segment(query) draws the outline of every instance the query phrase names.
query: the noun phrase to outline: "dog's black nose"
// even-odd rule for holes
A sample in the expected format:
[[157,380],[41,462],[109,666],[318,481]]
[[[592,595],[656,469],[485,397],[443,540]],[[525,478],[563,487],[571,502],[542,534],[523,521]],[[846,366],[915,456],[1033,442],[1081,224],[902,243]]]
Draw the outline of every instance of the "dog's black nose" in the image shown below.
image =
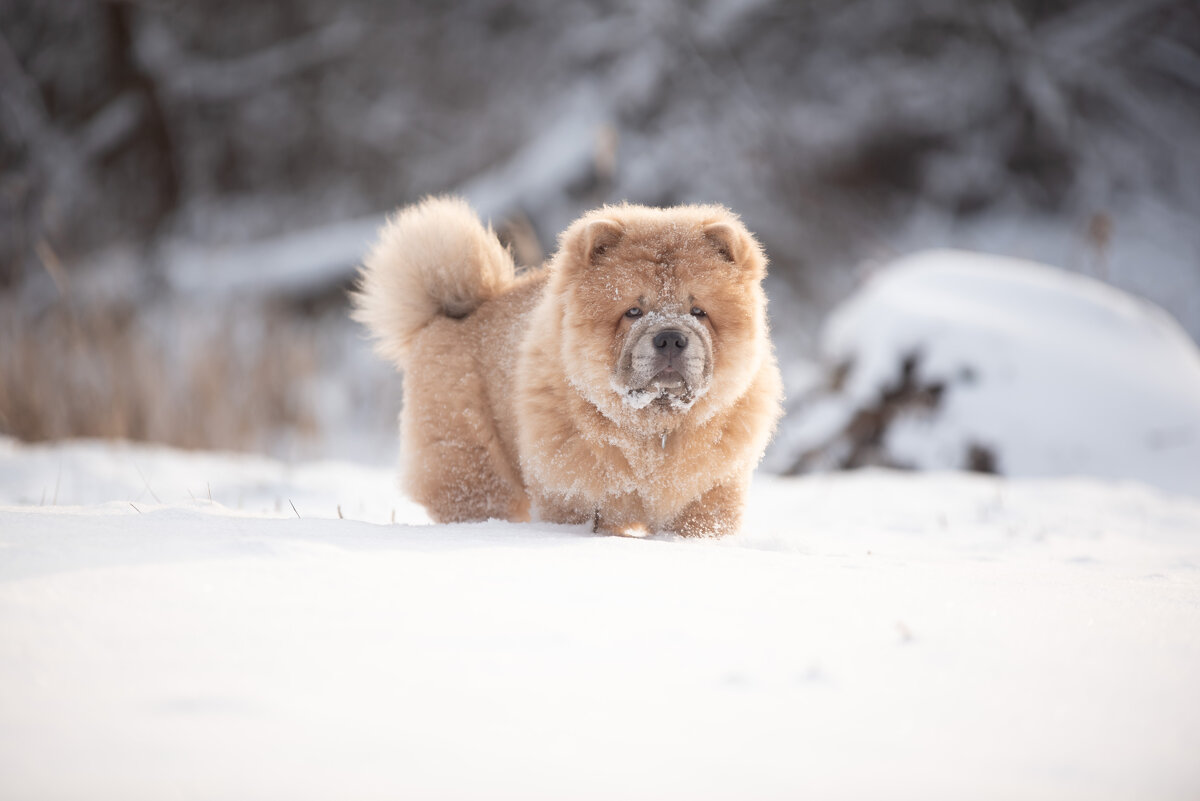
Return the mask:
[[682,350],[687,346],[688,342],[687,338],[683,332],[678,330],[669,329],[660,332],[653,337],[653,344],[656,349],[670,351],[674,349]]

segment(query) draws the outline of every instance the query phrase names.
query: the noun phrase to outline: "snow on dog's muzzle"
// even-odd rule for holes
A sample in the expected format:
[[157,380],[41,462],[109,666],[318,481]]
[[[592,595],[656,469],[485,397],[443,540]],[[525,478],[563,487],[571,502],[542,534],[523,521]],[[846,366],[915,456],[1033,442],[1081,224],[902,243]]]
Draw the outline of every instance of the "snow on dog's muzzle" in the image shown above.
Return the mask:
[[627,405],[640,409],[654,403],[667,408],[685,411],[708,390],[712,377],[712,341],[708,330],[691,315],[651,312],[639,319],[630,329],[612,377],[612,386]]

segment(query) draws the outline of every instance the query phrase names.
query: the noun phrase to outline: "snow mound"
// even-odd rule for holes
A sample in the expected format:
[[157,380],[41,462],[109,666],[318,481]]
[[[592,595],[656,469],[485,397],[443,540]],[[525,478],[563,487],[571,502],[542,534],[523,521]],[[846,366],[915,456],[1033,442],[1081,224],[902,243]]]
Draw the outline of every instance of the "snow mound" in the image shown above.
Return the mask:
[[[1151,304],[1092,279],[1033,262],[960,251],[934,251],[906,257],[880,271],[829,317],[822,331],[821,356],[836,377],[830,392],[809,402],[791,436],[792,448],[822,454],[826,464],[847,461],[853,451],[863,460],[929,469],[981,468],[1019,476],[1083,475],[1144,481],[1169,490],[1200,494],[1200,351],[1171,316]],[[874,438],[872,454],[847,439],[865,434]]]

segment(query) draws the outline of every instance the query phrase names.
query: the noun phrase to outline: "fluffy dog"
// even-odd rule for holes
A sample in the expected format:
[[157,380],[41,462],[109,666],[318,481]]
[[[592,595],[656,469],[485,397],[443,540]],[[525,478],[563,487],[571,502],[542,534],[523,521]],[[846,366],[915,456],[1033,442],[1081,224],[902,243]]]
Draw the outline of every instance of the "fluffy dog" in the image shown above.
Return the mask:
[[758,243],[731,211],[716,205],[693,205],[661,209],[626,204],[599,208],[576,221],[560,236],[559,249],[544,268],[517,276],[512,257],[463,200],[454,198],[433,198],[403,209],[388,223],[363,263],[354,314],[377,338],[377,350],[404,370],[404,405],[400,416],[403,484],[438,522],[532,518],[561,523],[593,522],[595,531],[637,535],[665,530],[688,536],[726,534],[738,528],[748,483],[781,414],[781,381],[768,334],[763,280],[767,262]]

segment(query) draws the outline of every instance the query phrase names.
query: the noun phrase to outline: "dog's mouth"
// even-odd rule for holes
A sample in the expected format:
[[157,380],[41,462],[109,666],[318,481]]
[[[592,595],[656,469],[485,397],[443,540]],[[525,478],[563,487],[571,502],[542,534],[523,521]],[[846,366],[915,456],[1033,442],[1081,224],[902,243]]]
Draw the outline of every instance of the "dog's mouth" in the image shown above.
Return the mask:
[[655,376],[643,387],[625,388],[621,396],[626,405],[638,409],[652,407],[666,410],[685,411],[691,408],[698,396],[678,372],[672,369],[670,371],[664,370]]
[[674,392],[686,389],[686,383],[681,373],[672,365],[667,365],[652,378],[648,386],[670,391]]

